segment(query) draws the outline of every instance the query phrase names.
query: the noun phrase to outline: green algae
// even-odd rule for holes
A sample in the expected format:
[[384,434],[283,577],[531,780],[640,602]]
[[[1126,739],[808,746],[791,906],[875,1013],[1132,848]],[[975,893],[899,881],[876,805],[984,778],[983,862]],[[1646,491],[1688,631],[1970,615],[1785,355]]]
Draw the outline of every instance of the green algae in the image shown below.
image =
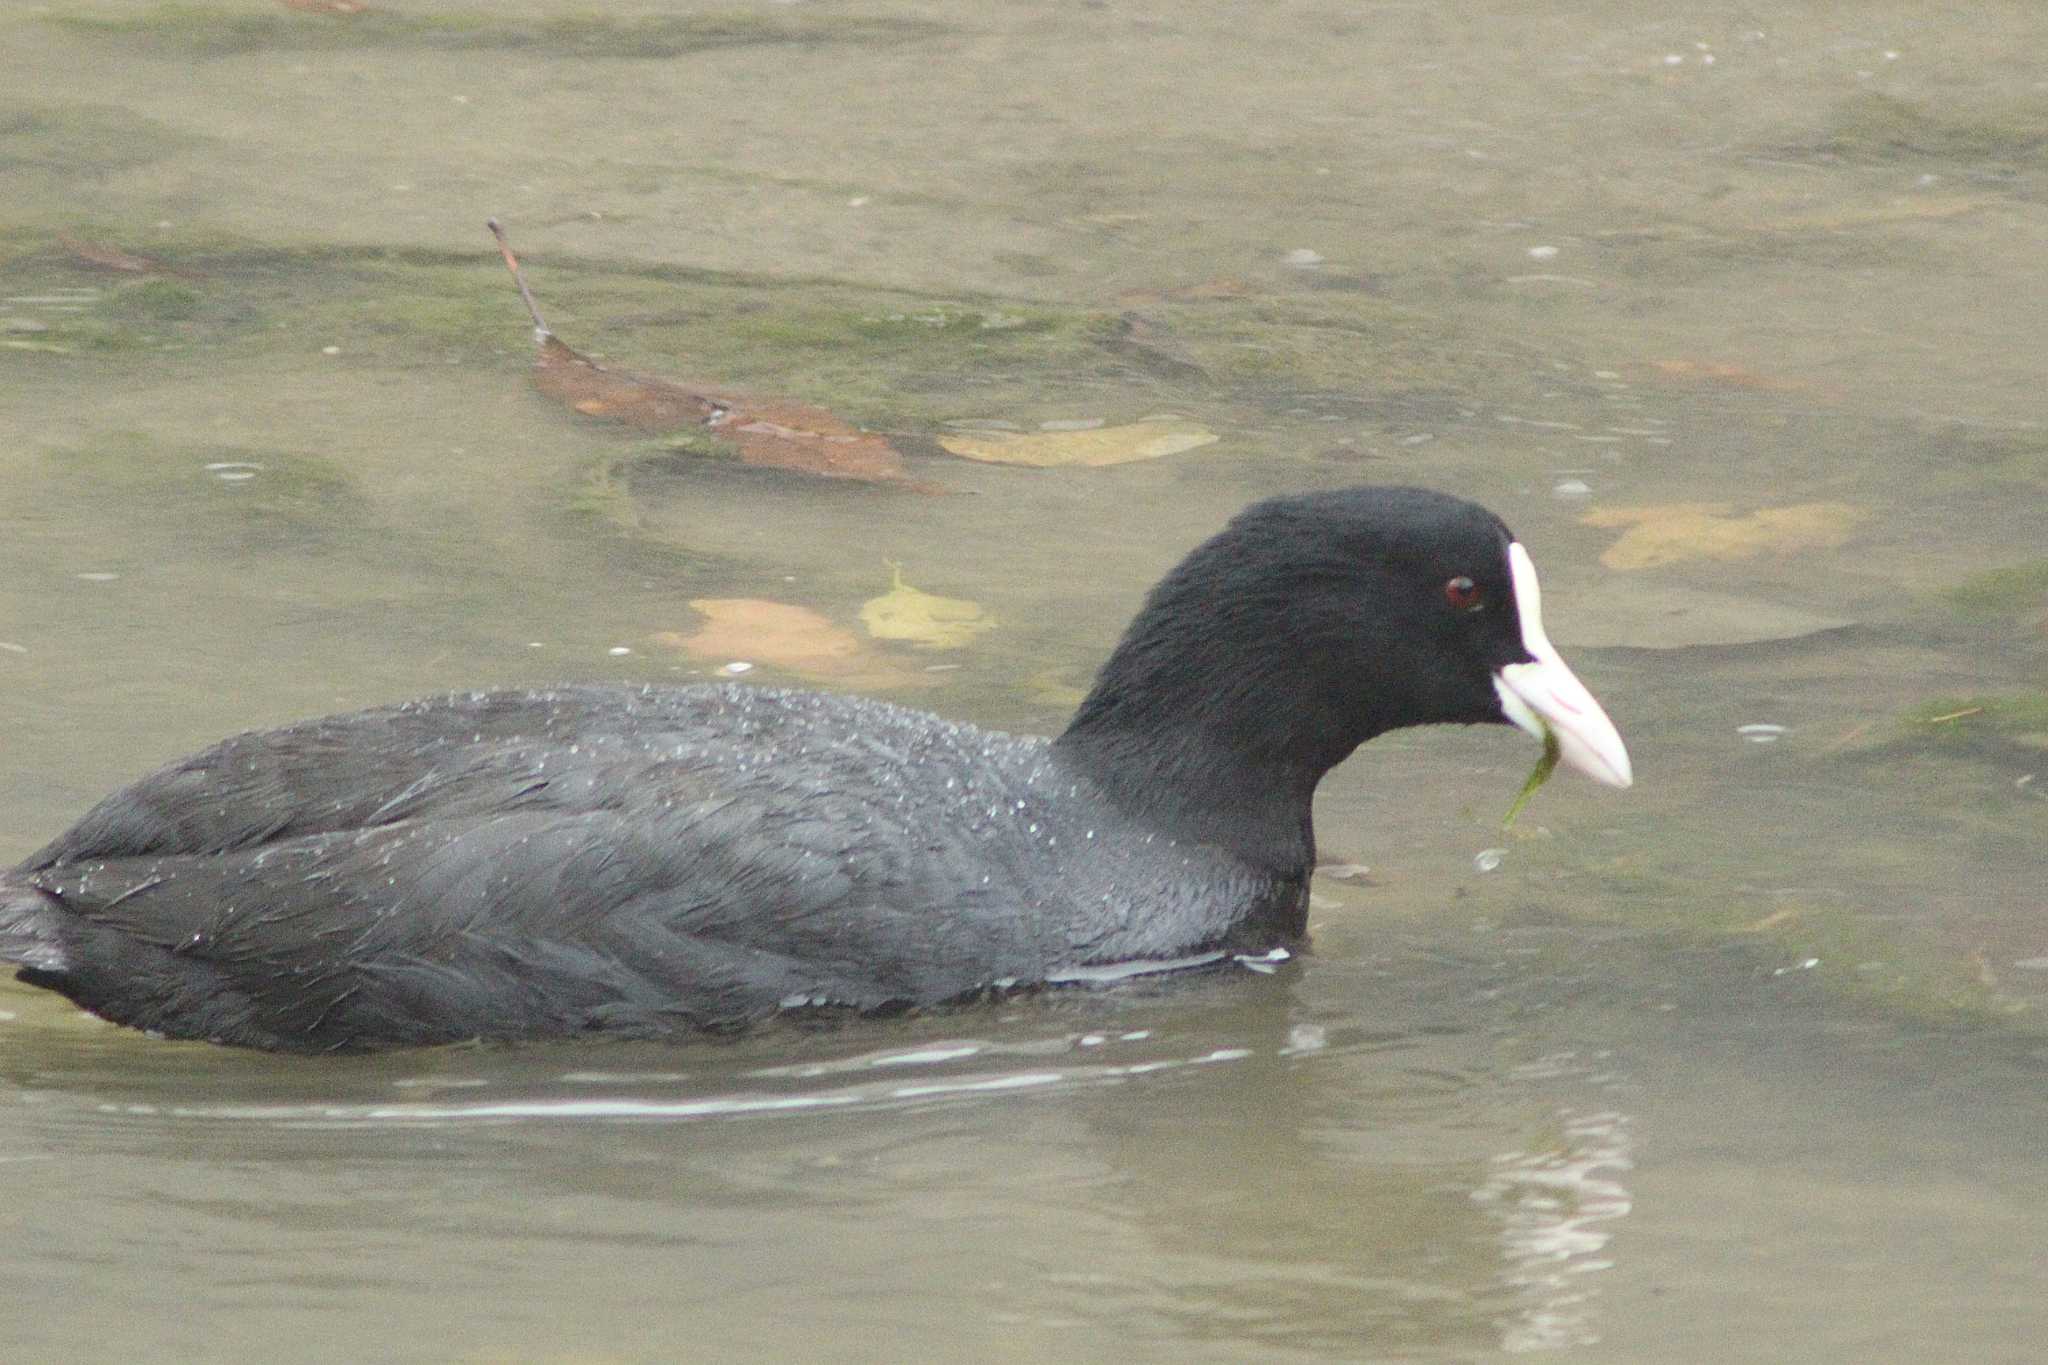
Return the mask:
[[203,296],[199,289],[182,281],[163,279],[144,279],[118,289],[111,297],[108,307],[110,315],[130,322],[145,324],[164,324],[187,321],[197,317],[202,312]]
[[[963,418],[1005,417],[1020,422],[1073,415],[1078,394],[1103,417],[1132,418],[1165,408],[1259,413],[1276,423],[1305,403],[1357,415],[1453,412],[1466,394],[1512,395],[1556,379],[1538,357],[1507,342],[1476,343],[1459,328],[1363,295],[1312,294],[1167,305],[1138,332],[1126,314],[991,296],[948,296],[868,287],[832,278],[768,278],[680,267],[556,257],[527,263],[557,335],[599,363],[688,383],[816,404],[870,429],[917,432]],[[87,287],[107,296],[84,314],[43,317],[36,343],[81,352],[166,346],[222,348],[230,359],[246,347],[373,350],[381,361],[502,365],[529,352],[530,330],[495,253],[260,243],[187,231],[136,245],[164,265],[162,275],[126,279],[77,259],[55,236],[14,231],[1,240],[17,290]],[[77,239],[110,240],[83,229]]]
[[1546,724],[1543,730],[1542,752],[1531,773],[1514,799],[1502,821],[1502,830],[1511,829],[1517,817],[1537,792],[1551,777],[1560,761],[1561,747],[1554,731]]
[[[65,185],[139,167],[189,149],[205,140],[117,106],[88,103],[0,105],[0,172],[12,177],[33,175],[60,178]],[[10,197],[21,198],[21,185],[10,190]]]
[[37,468],[43,484],[36,497],[149,507],[153,516],[242,556],[292,551],[344,542],[360,535],[371,520],[368,504],[349,477],[333,461],[303,452],[229,445],[168,444],[138,433],[120,433],[80,446],[45,450]]
[[[1985,981],[1974,964],[1940,948],[1891,931],[1865,909],[1795,900],[1774,903],[1766,913],[1747,923],[1735,923],[1736,915],[1726,916],[1719,927],[1729,942],[1746,946],[1759,971],[1777,978],[1809,974],[1824,988],[1842,996],[1882,1006],[1889,1016],[1936,1024],[1966,1021],[2008,1021],[2025,1010],[2021,1003],[2003,995]],[[1765,908],[1755,904],[1736,908],[1744,913]]]
[[[1875,1005],[1891,1016],[1936,1025],[2013,1020],[2026,1014],[2026,1006],[1988,983],[1975,962],[1911,930],[1884,905],[1859,898],[1844,901],[1762,892],[1747,884],[1744,865],[1704,872],[1698,860],[1716,855],[1667,845],[1642,847],[1606,864],[1554,869],[1565,923],[1584,929],[1624,930],[1664,944],[1672,957],[1699,950],[1735,955],[1757,979],[1805,983],[1841,998]],[[1572,938],[1558,949],[1567,959],[1582,960],[1584,946]]]
[[1986,757],[2022,757],[2029,752],[2037,758],[2048,758],[2048,691],[2021,691],[2017,692],[1936,698],[1909,709],[1891,743],[1892,748],[1932,747],[1952,753]]
[[1815,150],[1845,160],[1874,161],[1925,158],[1956,162],[2031,162],[2048,154],[2048,101],[2037,98],[1994,104],[1956,104],[1939,108],[1887,94],[1869,93],[1852,97],[1838,106]]
[[[48,354],[79,355],[224,344],[269,323],[245,295],[245,281],[216,277],[192,264],[210,259],[171,239],[138,244],[93,226],[78,226],[58,233],[16,227],[0,231],[0,258],[4,258],[11,301],[6,310],[9,327],[30,337]],[[88,258],[96,246],[135,256],[142,264],[132,269],[115,269]],[[210,260],[231,261],[230,255],[217,254]]]
[[2000,619],[2048,610],[2048,557],[2002,566],[1973,575],[1944,594],[1945,600],[1965,616],[1981,619]]

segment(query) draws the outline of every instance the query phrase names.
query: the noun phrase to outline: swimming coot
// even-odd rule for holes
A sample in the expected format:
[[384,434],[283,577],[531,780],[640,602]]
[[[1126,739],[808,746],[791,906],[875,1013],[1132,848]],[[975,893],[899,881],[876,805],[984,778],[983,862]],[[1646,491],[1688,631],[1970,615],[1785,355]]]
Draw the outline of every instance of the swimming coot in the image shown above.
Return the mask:
[[1611,722],[1545,638],[1531,560],[1497,517],[1472,503],[1422,489],[1364,488],[1277,498],[1251,506],[1154,587],[1065,732],[1055,739],[1006,735],[869,699],[733,685],[475,692],[340,715],[230,739],[107,797],[64,835],[0,878],[0,960],[105,1018],[168,1035],[304,1053],[579,1034],[678,1035],[805,1009],[882,1011],[968,999],[1009,985],[1066,981],[1284,947],[1303,936],[1314,847],[1310,802],[1321,777],[1367,739],[1403,725],[1504,722],[1557,737],[1565,762],[1618,788],[1632,781],[1627,753]]

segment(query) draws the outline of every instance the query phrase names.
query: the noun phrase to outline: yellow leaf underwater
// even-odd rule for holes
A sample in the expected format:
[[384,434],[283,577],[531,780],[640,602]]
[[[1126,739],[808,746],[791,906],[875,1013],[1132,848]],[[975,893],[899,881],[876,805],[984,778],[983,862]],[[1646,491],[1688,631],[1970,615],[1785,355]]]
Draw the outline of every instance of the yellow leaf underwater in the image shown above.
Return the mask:
[[1816,213],[1795,215],[1755,224],[1753,230],[1765,232],[1837,232],[1921,221],[1938,221],[1974,213],[1995,206],[1998,202],[1990,196],[1952,196],[1915,195],[1889,197],[1881,203],[1841,206]]
[[1087,689],[1071,679],[1068,670],[1058,667],[1043,669],[1025,679],[1023,695],[1032,702],[1070,709],[1079,705],[1087,696]]
[[1220,439],[1216,433],[1197,423],[1174,418],[1154,418],[1124,425],[1087,430],[1028,433],[978,432],[952,434],[939,438],[939,444],[952,454],[979,461],[1040,467],[1079,466],[1105,466],[1159,458],[1208,445]]
[[933,595],[906,584],[899,564],[888,563],[894,580],[891,591],[864,602],[859,615],[871,636],[884,640],[906,641],[923,649],[959,648],[996,625],[975,601]]
[[1596,509],[1582,518],[1583,524],[1602,528],[1627,527],[1622,537],[1600,557],[1609,569],[1634,570],[1693,559],[1734,560],[1814,549],[1832,549],[1844,544],[1867,515],[1864,509],[1840,503],[1811,503],[1761,509],[1746,515],[1735,515],[1727,503],[1679,503],[1663,505]]
[[688,604],[707,619],[696,633],[660,632],[653,637],[656,643],[679,650],[705,662],[766,665],[815,681],[836,683],[859,689],[931,685],[936,676],[914,670],[883,654],[851,631],[806,607],[758,599],[694,599]]

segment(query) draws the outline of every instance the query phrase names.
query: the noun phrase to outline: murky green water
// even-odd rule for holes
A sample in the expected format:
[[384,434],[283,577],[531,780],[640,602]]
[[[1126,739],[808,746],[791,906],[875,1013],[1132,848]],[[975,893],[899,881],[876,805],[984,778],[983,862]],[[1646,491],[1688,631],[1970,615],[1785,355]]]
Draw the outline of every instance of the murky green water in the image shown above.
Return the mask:
[[[0,1257],[7,1359],[1466,1359],[1529,1349],[1609,1361],[2034,1359],[2048,1320],[2039,1191],[2048,1180],[2048,451],[2039,362],[2048,344],[2048,18],[2032,5],[1744,7],[1437,5],[731,5],[383,4],[349,17],[239,0],[176,7],[54,1],[0,17],[0,858],[25,855],[108,787],[235,729],[475,683],[689,677],[693,598],[776,599],[852,630],[897,563],[920,589],[978,601],[1000,624],[957,652],[880,647],[915,703],[1007,728],[1051,730],[1151,578],[1252,496],[1354,481],[1426,482],[1487,501],[1536,551],[1555,636],[1628,735],[1640,784],[1623,798],[1559,780],[1506,837],[1497,822],[1534,753],[1513,733],[1411,733],[1374,744],[1325,786],[1322,842],[1371,878],[1319,886],[1316,955],[1283,971],[1022,1001],[997,1011],[693,1047],[466,1050],[313,1064],[147,1041],[17,985],[0,986]],[[558,333],[608,363],[809,401],[891,434],[942,497],[765,472],[582,418],[532,391],[530,332],[481,221],[505,218]],[[1113,468],[1025,469],[955,461],[936,439],[973,424],[1122,423],[1170,411],[1221,436],[1203,449]]]

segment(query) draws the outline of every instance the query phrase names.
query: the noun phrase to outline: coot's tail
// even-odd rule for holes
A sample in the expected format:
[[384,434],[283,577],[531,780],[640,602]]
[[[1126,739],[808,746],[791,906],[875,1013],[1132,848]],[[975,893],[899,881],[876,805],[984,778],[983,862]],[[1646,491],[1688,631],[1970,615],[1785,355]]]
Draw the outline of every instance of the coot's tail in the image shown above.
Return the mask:
[[42,890],[0,877],[0,963],[13,963],[32,976],[48,974],[59,975],[68,972],[70,966],[54,921],[60,912],[58,904]]

